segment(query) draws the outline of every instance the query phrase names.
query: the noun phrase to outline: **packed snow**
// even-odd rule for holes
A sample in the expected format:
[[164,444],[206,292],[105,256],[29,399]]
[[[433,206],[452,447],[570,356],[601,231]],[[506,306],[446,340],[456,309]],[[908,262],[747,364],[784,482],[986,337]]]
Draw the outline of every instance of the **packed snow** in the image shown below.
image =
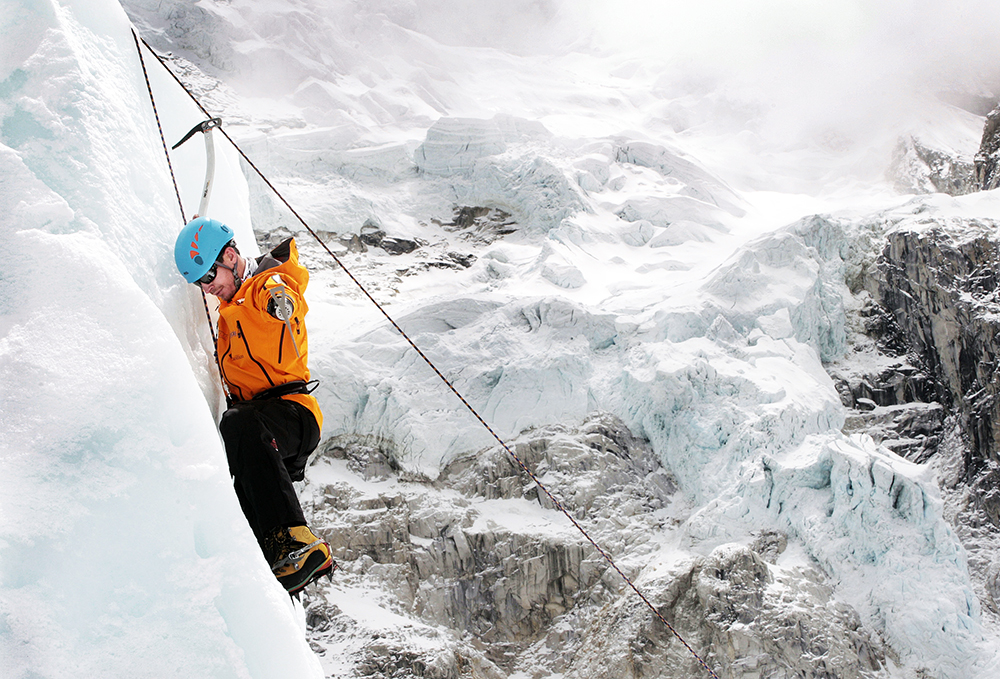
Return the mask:
[[[871,258],[885,212],[999,219],[1000,197],[898,196],[881,176],[896,137],[916,130],[946,149],[977,141],[983,118],[930,97],[925,90],[946,81],[971,91],[982,56],[968,50],[968,70],[893,50],[907,26],[943,48],[978,44],[991,55],[997,9],[959,2],[986,17],[974,25],[925,9],[899,27],[859,2],[811,14],[776,1],[743,20],[761,37],[785,36],[772,52],[739,33],[739,11],[721,26],[729,54],[691,40],[721,17],[674,5],[514,2],[504,11],[489,3],[219,2],[76,0],[0,0],[0,226],[7,252],[5,301],[0,308],[0,674],[10,678],[81,676],[321,677],[348,667],[322,666],[305,639],[305,617],[272,577],[238,508],[215,423],[223,406],[202,299],[173,269],[173,240],[197,204],[204,175],[204,144],[195,138],[170,155],[185,212],[178,205],[129,22],[187,76],[204,103],[418,346],[505,440],[532,428],[610,412],[650,444],[695,509],[648,569],[735,542],[761,527],[783,531],[796,546],[788,554],[818,563],[844,601],[900,655],[892,676],[959,677],[1000,673],[999,628],[980,612],[960,542],[945,520],[933,469],[902,460],[864,435],[843,435],[845,409],[823,364],[848,355],[849,276]],[[324,439],[390,440],[406,470],[433,480],[450,461],[496,442],[217,134],[219,160],[210,213],[234,227],[244,255],[271,237],[294,233],[311,272],[311,364],[325,418]],[[204,117],[148,51],[143,51],[165,140],[171,146]],[[481,529],[514,524],[524,531],[570,531],[556,513],[528,502],[480,502]],[[336,600],[365,630],[414,624],[346,586]],[[871,90],[852,107],[840,101],[855,85]],[[343,474],[324,461],[312,482]],[[907,114],[896,117],[880,110],[888,97]],[[654,45],[674,40],[687,58]],[[458,207],[485,208],[460,219]],[[816,72],[802,64],[819,55]]]

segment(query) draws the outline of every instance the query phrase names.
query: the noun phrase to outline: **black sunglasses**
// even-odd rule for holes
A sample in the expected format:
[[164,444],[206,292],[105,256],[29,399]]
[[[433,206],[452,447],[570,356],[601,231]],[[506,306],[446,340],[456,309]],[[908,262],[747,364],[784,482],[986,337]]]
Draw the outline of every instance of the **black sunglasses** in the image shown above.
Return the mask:
[[198,279],[194,284],[198,286],[205,285],[212,283],[217,275],[219,262],[217,262],[212,264],[212,265],[205,275]]

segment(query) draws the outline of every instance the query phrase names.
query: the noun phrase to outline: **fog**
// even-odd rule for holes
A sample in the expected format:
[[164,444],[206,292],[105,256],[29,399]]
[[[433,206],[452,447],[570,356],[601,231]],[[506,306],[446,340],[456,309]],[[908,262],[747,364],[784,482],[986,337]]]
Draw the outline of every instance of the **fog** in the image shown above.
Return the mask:
[[793,148],[805,143],[818,143],[836,151],[874,143],[917,125],[939,101],[958,104],[981,115],[992,105],[1000,77],[1000,3],[977,0],[944,3],[925,0],[895,0],[830,2],[815,0],[715,0],[701,3],[647,0],[519,0],[511,3],[453,2],[389,2],[360,5],[361,9],[385,13],[390,20],[449,45],[490,47],[521,55],[552,56],[576,52],[604,59],[595,68],[609,69],[608,62],[636,60],[642,69],[625,72],[631,77],[646,76],[652,94],[661,99],[680,100],[684,115],[671,121],[675,130],[704,125],[728,133],[735,125],[754,133],[766,147]]

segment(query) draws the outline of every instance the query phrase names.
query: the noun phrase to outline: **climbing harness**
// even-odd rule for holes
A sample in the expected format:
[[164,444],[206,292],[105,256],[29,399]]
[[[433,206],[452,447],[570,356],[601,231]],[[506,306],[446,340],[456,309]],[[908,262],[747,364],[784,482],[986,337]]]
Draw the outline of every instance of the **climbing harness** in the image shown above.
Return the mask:
[[[656,617],[691,654],[708,674],[715,679],[719,679],[718,675],[684,639],[657,608],[621,569],[612,558],[587,532],[565,507],[541,482],[535,474],[494,430],[448,379],[424,353],[309,225],[221,126],[216,126],[219,131],[231,144],[247,164],[271,190],[316,241],[386,319],[478,421],[510,456],[518,466],[537,486],[560,512],[566,516],[573,525],[652,612]],[[209,121],[214,119],[188,88],[144,39],[140,38],[133,28],[137,48],[141,42],[188,95]]]
[[294,394],[310,394],[319,384],[319,380],[312,380],[308,382],[297,380],[284,383],[264,390],[253,396],[251,400],[255,401],[281,397]]

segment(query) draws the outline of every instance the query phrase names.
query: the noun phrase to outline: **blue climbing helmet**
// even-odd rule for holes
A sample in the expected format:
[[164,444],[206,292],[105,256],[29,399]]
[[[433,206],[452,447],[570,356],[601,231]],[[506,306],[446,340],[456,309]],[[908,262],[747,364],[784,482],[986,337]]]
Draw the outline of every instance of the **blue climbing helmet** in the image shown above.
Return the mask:
[[219,221],[202,217],[197,217],[184,226],[179,234],[175,244],[175,262],[179,271],[188,283],[195,283],[207,273],[222,251],[235,237],[232,229]]

